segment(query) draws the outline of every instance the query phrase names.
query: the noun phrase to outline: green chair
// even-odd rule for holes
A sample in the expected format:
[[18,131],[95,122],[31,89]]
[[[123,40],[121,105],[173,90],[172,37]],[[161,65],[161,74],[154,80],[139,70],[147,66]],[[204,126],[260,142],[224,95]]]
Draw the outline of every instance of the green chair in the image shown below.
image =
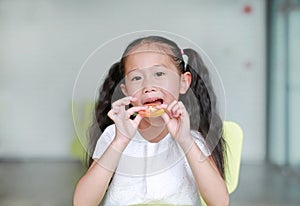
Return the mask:
[[[73,104],[73,108],[75,112],[76,110],[76,115],[74,114],[76,118],[75,125],[76,129],[74,130],[74,134],[70,150],[71,156],[83,162],[85,161],[85,155],[86,153],[85,148],[87,145],[87,138],[88,130],[92,122],[92,113],[94,105],[94,103],[93,102],[89,102],[82,105],[74,103]],[[78,112],[81,111],[81,113]],[[82,109],[79,108],[84,108]]]
[[[228,189],[228,192],[231,193],[237,188],[239,177],[240,166],[242,149],[243,137],[243,132],[241,128],[237,123],[229,121],[224,121],[223,124],[223,135],[225,140],[227,144],[227,167],[225,167],[226,184]],[[207,206],[206,205],[203,199],[201,197],[201,202],[203,206]]]

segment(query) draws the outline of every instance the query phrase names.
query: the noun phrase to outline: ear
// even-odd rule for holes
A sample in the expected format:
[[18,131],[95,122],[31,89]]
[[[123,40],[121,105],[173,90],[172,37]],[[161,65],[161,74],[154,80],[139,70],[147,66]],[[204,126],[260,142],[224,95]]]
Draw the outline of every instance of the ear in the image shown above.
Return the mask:
[[180,90],[180,94],[185,94],[190,87],[190,86],[192,80],[192,76],[190,72],[186,72],[182,74],[181,75]]
[[128,96],[128,94],[125,84],[121,84],[120,87],[122,91],[125,96]]

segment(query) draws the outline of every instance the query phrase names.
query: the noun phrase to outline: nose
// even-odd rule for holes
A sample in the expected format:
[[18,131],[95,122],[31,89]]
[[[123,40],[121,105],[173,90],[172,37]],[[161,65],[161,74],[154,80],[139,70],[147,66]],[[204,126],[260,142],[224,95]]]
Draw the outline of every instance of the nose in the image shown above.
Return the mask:
[[151,84],[153,84],[153,79],[151,77],[147,76],[144,78],[143,85],[142,84],[143,88],[143,93],[147,93],[156,91],[155,87]]
[[156,88],[153,86],[147,86],[143,88],[143,93],[146,93],[144,94],[154,92],[156,91]]
[[144,94],[152,92],[155,92],[156,91],[156,87],[153,85],[154,81],[155,81],[151,75],[146,75],[143,82],[142,86],[143,88],[143,92]]

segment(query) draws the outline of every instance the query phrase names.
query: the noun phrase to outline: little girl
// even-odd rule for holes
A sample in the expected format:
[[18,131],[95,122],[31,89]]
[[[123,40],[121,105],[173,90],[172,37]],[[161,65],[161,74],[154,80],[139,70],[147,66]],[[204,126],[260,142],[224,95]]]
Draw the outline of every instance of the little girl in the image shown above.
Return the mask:
[[[222,122],[216,111],[216,98],[212,88],[207,69],[197,52],[191,49],[181,49],[171,40],[158,36],[151,36],[134,40],[125,50],[120,61],[112,65],[108,75],[101,88],[95,110],[95,120],[90,132],[90,154],[94,154],[89,161],[89,169],[77,184],[74,195],[74,205],[98,205],[101,201],[105,206],[146,204],[157,205],[161,204],[178,205],[200,205],[199,194],[208,205],[229,205],[229,197],[224,178],[224,157],[225,143],[222,136]],[[188,112],[185,106],[189,103],[188,92],[192,92],[197,102],[191,107],[196,108],[193,112]],[[164,111],[160,116],[154,117],[142,115],[150,109]],[[112,101],[116,88],[120,88],[125,97]],[[183,56],[188,56],[188,62],[183,62]],[[192,126],[195,119],[197,122],[196,126]]]

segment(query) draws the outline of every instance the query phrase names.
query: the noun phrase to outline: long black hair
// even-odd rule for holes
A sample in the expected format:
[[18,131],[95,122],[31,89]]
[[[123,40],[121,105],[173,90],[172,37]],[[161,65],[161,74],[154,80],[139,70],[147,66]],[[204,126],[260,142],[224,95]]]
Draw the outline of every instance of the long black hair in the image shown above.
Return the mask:
[[[102,85],[99,91],[99,96],[95,106],[95,113],[93,121],[89,131],[89,145],[87,153],[87,163],[89,167],[93,161],[92,156],[98,139],[104,129],[114,123],[107,115],[111,108],[112,98],[114,92],[116,88],[123,79],[125,75],[124,68],[126,57],[129,52],[144,44],[152,44],[167,52],[181,73],[190,72],[192,76],[192,80],[190,88],[195,97],[197,105],[189,105],[192,107],[198,107],[197,112],[189,112],[191,116],[190,119],[197,119],[199,120],[195,129],[201,133],[205,140],[208,147],[212,152],[211,155],[222,177],[225,178],[224,174],[225,154],[225,143],[222,132],[222,121],[217,110],[217,105],[216,96],[213,90],[208,70],[200,56],[194,49],[185,49],[181,50],[176,43],[166,38],[159,36],[149,36],[147,37],[140,38],[130,43],[124,52],[120,61],[112,65],[107,76]],[[189,100],[182,95],[180,97],[184,103],[188,104]],[[188,62],[183,62],[183,55],[188,56]]]

